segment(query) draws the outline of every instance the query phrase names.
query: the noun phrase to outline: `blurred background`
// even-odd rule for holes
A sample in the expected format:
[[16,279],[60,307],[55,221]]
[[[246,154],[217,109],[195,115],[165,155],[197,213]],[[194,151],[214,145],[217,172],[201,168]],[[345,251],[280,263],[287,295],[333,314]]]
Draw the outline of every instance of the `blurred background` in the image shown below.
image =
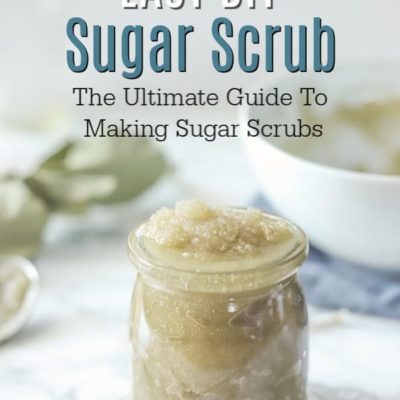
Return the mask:
[[[188,115],[195,122],[237,122],[239,109],[223,107],[163,110],[122,106],[109,108],[75,107],[71,87],[92,86],[99,90],[112,91],[128,86],[188,91],[211,90],[221,93],[233,86],[249,89],[261,81],[268,86],[291,75],[278,67],[276,74],[267,75],[261,70],[251,75],[235,70],[228,74],[217,74],[209,61],[212,48],[210,25],[215,16],[229,16],[237,26],[251,24],[261,28],[267,24],[312,25],[313,17],[318,16],[337,31],[337,66],[374,62],[400,62],[398,18],[400,7],[396,0],[317,1],[276,0],[273,11],[223,11],[218,1],[205,4],[202,11],[193,11],[189,5],[182,11],[141,11],[123,10],[118,0],[40,0],[20,4],[2,0],[0,9],[0,256],[24,256],[33,261],[39,273],[41,290],[37,300],[25,300],[34,279],[26,281],[9,266],[26,273],[30,268],[16,260],[2,261],[0,287],[3,304],[0,309],[0,340],[19,333],[0,345],[0,392],[7,400],[93,400],[129,398],[130,374],[130,350],[127,338],[127,319],[135,272],[126,257],[127,234],[155,210],[185,198],[201,198],[213,203],[243,206],[256,205],[270,211],[270,199],[261,193],[260,185],[240,139],[220,139],[211,144],[199,139],[177,139],[172,136],[167,142],[82,140],[83,118],[125,118],[166,123]],[[400,355],[400,286],[398,274],[360,267],[313,249],[302,277],[312,307],[312,348],[311,383],[332,388],[346,388],[345,398],[369,399],[369,394],[356,394],[364,389],[375,399],[400,399],[400,379],[396,361]],[[188,73],[155,75],[147,70],[139,81],[126,81],[118,74],[97,74],[90,70],[83,74],[73,74],[66,68],[65,53],[69,46],[65,32],[66,22],[73,16],[83,17],[91,24],[124,26],[128,24],[143,24],[145,29],[161,23],[174,27],[182,23],[196,25],[196,45],[188,48]],[[276,60],[282,59],[283,47],[276,46]],[[16,324],[9,321],[23,309],[23,315]],[[21,332],[20,327],[29,316],[29,322]],[[13,290],[7,289],[8,281],[13,281]],[[331,396],[339,399],[340,393]]]

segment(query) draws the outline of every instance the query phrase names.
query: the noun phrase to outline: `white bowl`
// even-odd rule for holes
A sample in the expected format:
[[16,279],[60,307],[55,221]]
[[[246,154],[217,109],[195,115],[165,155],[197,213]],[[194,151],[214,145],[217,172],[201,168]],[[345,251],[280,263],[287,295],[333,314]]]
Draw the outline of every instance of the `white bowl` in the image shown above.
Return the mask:
[[[292,220],[304,229],[313,244],[322,250],[336,257],[364,266],[386,269],[400,269],[400,176],[396,176],[357,172],[327,166],[298,157],[288,153],[283,146],[277,147],[272,140],[259,137],[248,137],[244,134],[244,142],[250,161],[254,168],[262,191],[275,209],[284,216]],[[249,107],[243,110],[241,117],[242,125],[246,124],[248,119],[256,116],[269,122],[272,113],[255,107]],[[335,81],[340,85],[340,77]]]

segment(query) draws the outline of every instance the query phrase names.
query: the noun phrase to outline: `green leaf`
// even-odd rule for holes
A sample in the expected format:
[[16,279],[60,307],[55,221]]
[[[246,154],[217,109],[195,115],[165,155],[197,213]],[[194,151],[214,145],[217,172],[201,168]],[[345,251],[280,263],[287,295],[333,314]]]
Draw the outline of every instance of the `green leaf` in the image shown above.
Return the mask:
[[44,162],[33,176],[26,181],[34,192],[44,199],[53,211],[74,212],[84,212],[91,204],[110,204],[132,200],[156,182],[168,167],[163,155],[145,139],[119,139],[99,139],[69,143]]
[[36,255],[40,247],[42,234],[48,218],[48,210],[45,203],[41,199],[34,195],[26,184],[22,181],[15,178],[6,178],[0,180],[0,256],[13,255],[20,255],[29,257]]

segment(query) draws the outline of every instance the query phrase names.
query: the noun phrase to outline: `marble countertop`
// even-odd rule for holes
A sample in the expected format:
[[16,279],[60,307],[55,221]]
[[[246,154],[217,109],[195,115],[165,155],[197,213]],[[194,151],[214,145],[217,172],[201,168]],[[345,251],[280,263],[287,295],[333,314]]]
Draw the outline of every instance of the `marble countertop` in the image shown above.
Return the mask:
[[[163,148],[176,166],[177,174],[166,179],[133,204],[110,210],[95,210],[83,217],[54,219],[48,229],[46,243],[40,257],[36,261],[41,278],[41,296],[30,321],[26,328],[12,340],[0,346],[0,398],[7,400],[126,400],[130,398],[131,386],[130,346],[128,339],[128,322],[130,298],[135,276],[127,257],[126,240],[129,230],[161,205],[170,204],[181,198],[200,197],[220,203],[248,204],[256,192],[256,185],[238,143],[208,145],[188,142],[184,144],[169,143]],[[312,400],[400,400],[400,375],[398,365],[400,357],[400,322],[366,317],[345,313],[336,313],[311,309],[311,357],[310,380],[313,390]],[[325,395],[325,390],[319,389],[320,385],[334,389],[343,389],[337,394]],[[220,169],[221,162],[229,171]],[[203,162],[206,151],[208,163]]]
[[[109,212],[97,211],[83,218],[54,221],[49,230],[46,247],[37,263],[42,281],[41,297],[31,320],[27,327],[11,341],[0,346],[0,391],[2,400],[129,400],[131,380],[130,349],[127,332],[130,297],[135,276],[126,254],[126,237],[129,229],[148,213],[158,201],[152,192],[146,197],[133,206]],[[370,399],[387,400],[400,400],[400,382],[398,368],[400,356],[400,323],[348,314],[311,310],[311,362],[310,379],[313,385],[323,385],[333,388],[347,388],[364,390],[377,396]],[[354,399],[367,400],[366,394],[359,397],[317,397],[323,399]],[[157,193],[164,191],[161,187]]]

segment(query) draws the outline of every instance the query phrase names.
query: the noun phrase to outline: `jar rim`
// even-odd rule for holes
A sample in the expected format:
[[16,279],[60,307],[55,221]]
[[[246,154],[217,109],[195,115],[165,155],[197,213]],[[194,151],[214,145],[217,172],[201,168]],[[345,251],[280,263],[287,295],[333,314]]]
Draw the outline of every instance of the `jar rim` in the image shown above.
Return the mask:
[[[128,240],[128,250],[130,259],[140,273],[157,281],[163,282],[169,286],[177,286],[183,290],[218,291],[228,291],[227,286],[232,286],[236,282],[240,292],[277,284],[296,274],[308,255],[309,243],[304,231],[295,224],[287,219],[263,212],[264,216],[285,222],[296,235],[298,240],[288,252],[278,260],[260,261],[250,268],[232,271],[233,270],[203,271],[192,268],[177,267],[156,259],[145,249],[140,240],[140,232],[144,225],[144,223],[130,233]],[[240,211],[244,209],[231,207],[229,209]],[[232,262],[227,261],[222,263],[228,265]]]

